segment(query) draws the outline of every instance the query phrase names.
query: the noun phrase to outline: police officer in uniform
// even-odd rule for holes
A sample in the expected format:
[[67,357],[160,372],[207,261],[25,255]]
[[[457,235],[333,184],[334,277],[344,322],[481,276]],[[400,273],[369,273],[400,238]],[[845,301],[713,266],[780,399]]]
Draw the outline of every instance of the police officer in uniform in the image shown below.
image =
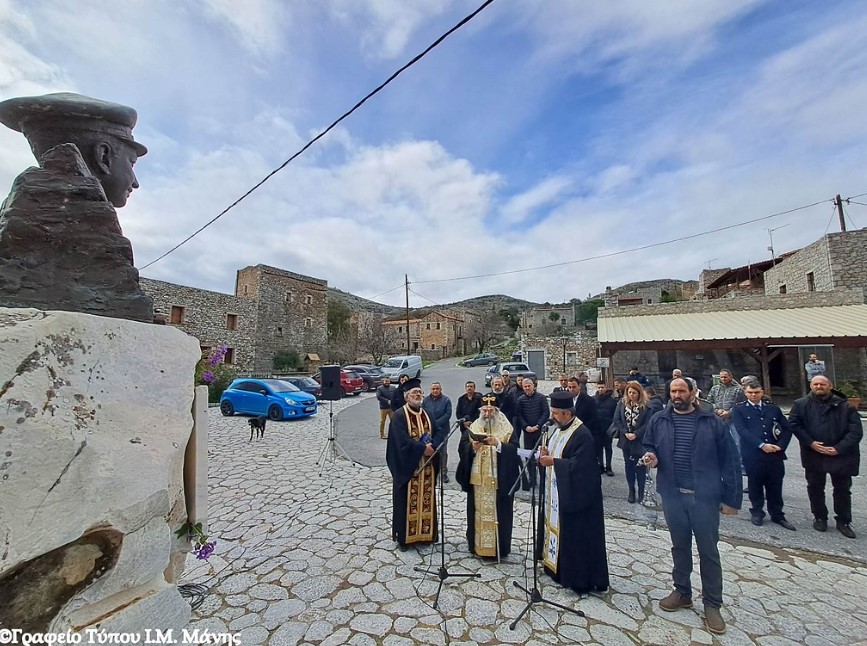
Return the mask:
[[764,506],[766,498],[768,512],[772,522],[792,531],[796,529],[784,516],[783,508],[782,485],[785,472],[784,461],[786,457],[785,452],[792,436],[788,421],[779,407],[764,399],[764,391],[760,383],[753,381],[746,384],[745,391],[747,400],[732,407],[732,421],[741,441],[741,453],[748,480],[748,494],[751,504],[751,522],[757,526],[761,526],[765,517]]

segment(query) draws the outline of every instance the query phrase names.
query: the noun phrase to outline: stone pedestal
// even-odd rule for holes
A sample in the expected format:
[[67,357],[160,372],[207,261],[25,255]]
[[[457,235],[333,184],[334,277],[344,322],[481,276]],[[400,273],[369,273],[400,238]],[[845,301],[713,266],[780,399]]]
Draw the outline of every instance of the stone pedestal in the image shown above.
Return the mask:
[[183,486],[183,459],[192,426],[193,374],[201,352],[197,340],[173,328],[78,313],[0,308],[0,626],[34,631],[99,628],[114,632],[184,627],[191,611],[176,589],[181,542],[172,534],[186,519]]

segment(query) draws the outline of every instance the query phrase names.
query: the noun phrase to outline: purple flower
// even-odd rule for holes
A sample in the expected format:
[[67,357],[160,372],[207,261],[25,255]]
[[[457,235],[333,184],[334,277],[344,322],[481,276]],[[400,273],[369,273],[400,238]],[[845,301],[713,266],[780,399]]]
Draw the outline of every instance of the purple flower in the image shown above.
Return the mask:
[[202,375],[201,380],[206,384],[210,384],[215,382],[216,378],[215,374],[211,371],[205,371]]
[[211,541],[199,546],[198,548],[193,550],[196,555],[197,559],[202,560],[206,560],[211,556],[215,549],[217,542],[215,541]]

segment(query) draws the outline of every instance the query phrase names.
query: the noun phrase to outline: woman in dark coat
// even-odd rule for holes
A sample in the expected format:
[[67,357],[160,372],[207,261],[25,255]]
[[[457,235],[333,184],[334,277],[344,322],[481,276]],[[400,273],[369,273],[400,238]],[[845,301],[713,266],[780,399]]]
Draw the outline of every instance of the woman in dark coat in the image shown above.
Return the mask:
[[[646,427],[654,411],[648,410],[648,399],[645,391],[637,381],[627,382],[623,398],[619,401],[614,418],[614,425],[617,430],[618,438],[617,446],[622,450],[625,463],[625,473],[629,489],[628,502],[633,503],[643,498],[646,475],[646,468],[637,466],[638,461],[644,453],[642,441]],[[636,496],[636,483],[638,491]]]

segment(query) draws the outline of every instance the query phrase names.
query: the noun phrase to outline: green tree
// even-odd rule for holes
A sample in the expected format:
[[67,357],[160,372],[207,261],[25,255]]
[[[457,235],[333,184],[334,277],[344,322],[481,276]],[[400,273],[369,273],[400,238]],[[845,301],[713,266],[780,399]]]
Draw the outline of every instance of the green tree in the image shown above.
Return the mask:
[[301,362],[301,357],[299,351],[292,349],[284,349],[276,351],[272,359],[272,367],[275,372],[291,372],[299,369]]
[[596,322],[598,315],[598,309],[604,305],[604,300],[588,300],[576,305],[576,321],[582,323]]
[[518,328],[520,324],[520,317],[517,308],[514,307],[510,307],[499,310],[498,314],[502,317],[512,332],[515,332]]
[[351,331],[351,324],[350,322],[352,313],[349,307],[343,303],[335,300],[329,300],[327,312],[327,334],[329,342],[345,340],[349,335]]

